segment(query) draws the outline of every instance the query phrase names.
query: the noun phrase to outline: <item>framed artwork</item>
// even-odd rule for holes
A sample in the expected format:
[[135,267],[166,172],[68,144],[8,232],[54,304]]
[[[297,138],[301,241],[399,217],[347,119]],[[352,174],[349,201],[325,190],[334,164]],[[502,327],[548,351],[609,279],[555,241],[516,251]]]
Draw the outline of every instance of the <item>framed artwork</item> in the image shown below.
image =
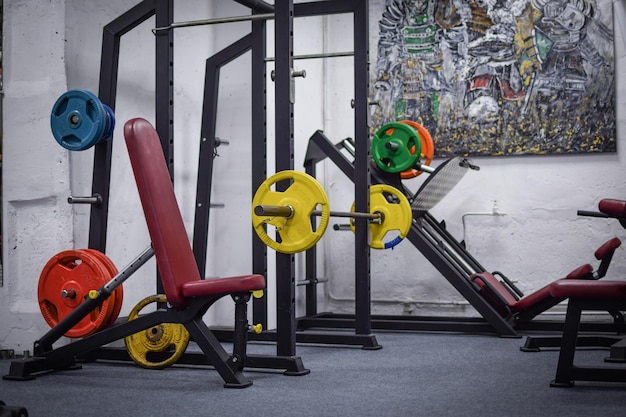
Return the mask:
[[370,126],[373,133],[386,123],[401,120],[412,120],[424,126],[434,139],[436,156],[525,155],[616,152],[614,57],[612,0],[370,0]]

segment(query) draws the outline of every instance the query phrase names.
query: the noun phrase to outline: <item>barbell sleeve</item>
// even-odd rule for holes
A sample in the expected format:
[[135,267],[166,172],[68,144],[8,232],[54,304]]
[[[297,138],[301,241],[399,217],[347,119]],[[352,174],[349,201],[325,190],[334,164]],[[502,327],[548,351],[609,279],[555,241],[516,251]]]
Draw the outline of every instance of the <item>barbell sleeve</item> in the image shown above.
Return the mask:
[[416,163],[415,169],[431,174],[435,171],[435,169],[425,164],[419,163],[417,165]]
[[254,209],[255,215],[260,216],[271,216],[284,217],[289,218],[293,216],[293,208],[290,206],[281,206],[261,205],[257,205]]

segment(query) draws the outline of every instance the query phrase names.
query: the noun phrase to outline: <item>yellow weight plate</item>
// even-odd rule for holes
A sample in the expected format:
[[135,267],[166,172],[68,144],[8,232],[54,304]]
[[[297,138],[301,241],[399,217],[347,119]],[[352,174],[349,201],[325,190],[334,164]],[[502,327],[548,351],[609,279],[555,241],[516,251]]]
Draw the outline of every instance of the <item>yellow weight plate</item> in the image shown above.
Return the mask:
[[[184,325],[172,323],[163,323],[140,332],[125,337],[125,345],[129,355],[137,365],[150,369],[162,369],[175,363],[182,355],[185,351],[189,342],[190,336]],[[145,307],[152,303],[163,303],[167,301],[165,296],[160,294],[147,297],[139,302],[129,313],[128,320],[134,320],[139,316],[139,312]]]
[[[254,196],[252,204],[252,221],[255,232],[266,245],[281,253],[291,254],[307,250],[314,246],[321,238],[327,227],[330,215],[330,209],[327,195],[317,180],[308,174],[292,170],[286,170],[277,173],[265,180],[259,187]],[[255,206],[290,206],[293,210],[292,217],[268,216],[259,216],[254,213]],[[316,210],[321,211],[320,221],[314,231],[311,217]],[[275,191],[275,185],[282,181],[291,181],[290,185],[283,191]],[[266,230],[266,225],[274,226],[278,236],[276,240],[269,236]]]
[[[381,213],[384,220],[380,223],[371,222],[369,226],[370,238],[370,247],[374,249],[386,249],[393,248],[406,237],[410,229],[412,222],[412,210],[407,198],[395,187],[383,184],[379,184],[370,186],[370,213]],[[397,235],[394,238],[383,241],[389,233],[396,231]],[[354,222],[351,218],[350,225],[352,230],[355,230]],[[355,203],[352,204],[351,211],[355,212]]]

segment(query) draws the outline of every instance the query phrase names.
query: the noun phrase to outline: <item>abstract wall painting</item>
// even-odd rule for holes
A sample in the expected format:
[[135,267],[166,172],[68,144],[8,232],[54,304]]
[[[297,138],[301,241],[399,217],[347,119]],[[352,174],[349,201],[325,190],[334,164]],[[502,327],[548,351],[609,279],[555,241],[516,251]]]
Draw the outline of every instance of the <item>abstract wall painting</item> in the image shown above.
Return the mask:
[[427,128],[434,140],[437,157],[465,156],[534,155],[616,152],[614,55],[612,1],[606,0],[370,0],[370,124],[373,133],[387,122],[411,119]]

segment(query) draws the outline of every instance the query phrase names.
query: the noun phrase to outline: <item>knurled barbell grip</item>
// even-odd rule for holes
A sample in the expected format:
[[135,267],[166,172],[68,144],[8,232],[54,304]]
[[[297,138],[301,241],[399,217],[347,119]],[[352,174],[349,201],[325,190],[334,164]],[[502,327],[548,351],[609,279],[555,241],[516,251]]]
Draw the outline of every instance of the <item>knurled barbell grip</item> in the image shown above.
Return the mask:
[[[258,216],[271,216],[284,217],[288,218],[293,216],[294,212],[293,208],[289,206],[256,205],[254,209],[254,214]],[[376,220],[381,219],[382,215],[381,213],[371,213],[349,212],[342,212],[330,211],[329,216],[334,217],[361,218]],[[311,213],[315,216],[321,216],[323,211],[316,210]]]

